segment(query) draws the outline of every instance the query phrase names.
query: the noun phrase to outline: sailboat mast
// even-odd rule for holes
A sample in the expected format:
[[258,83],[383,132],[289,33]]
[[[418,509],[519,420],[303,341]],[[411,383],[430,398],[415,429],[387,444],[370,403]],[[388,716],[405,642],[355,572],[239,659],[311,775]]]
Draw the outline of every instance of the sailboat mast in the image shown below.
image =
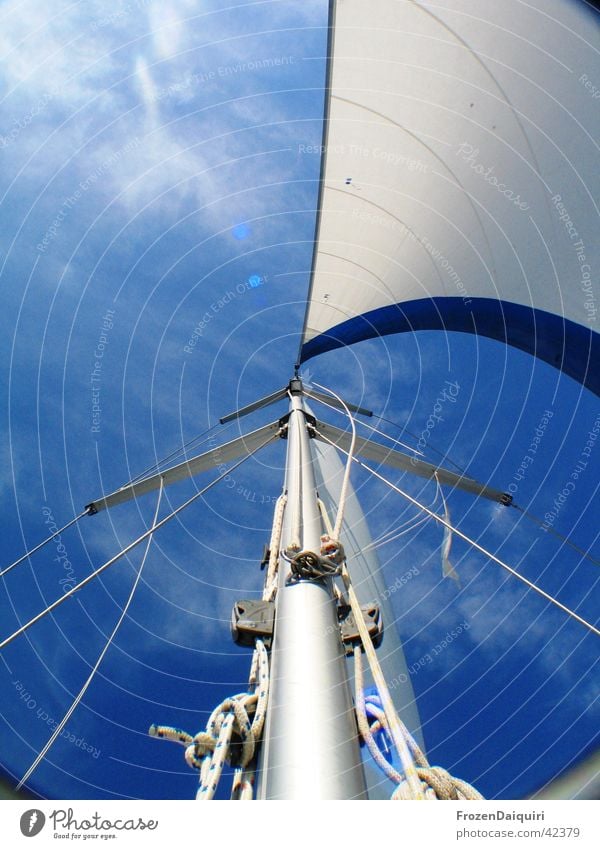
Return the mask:
[[[359,747],[357,729],[331,580],[302,580],[289,584],[290,563],[281,556],[271,663],[271,682],[269,704],[263,740],[258,797],[265,799],[343,799],[366,798],[367,794]],[[290,410],[285,484],[287,497],[281,546],[282,551],[298,545],[298,550],[320,553],[322,524],[317,498],[311,443],[307,430],[301,380],[295,379],[290,384]]]

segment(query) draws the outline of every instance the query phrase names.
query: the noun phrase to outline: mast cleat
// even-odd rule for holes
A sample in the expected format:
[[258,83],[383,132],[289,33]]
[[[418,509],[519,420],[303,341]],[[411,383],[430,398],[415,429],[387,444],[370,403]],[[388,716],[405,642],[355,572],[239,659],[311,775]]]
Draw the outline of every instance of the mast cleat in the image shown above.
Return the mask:
[[258,637],[262,640],[266,648],[270,648],[273,635],[275,611],[275,605],[273,601],[255,600],[242,600],[235,603],[232,610],[231,627],[232,638],[237,645],[251,648],[255,648],[255,642]]
[[[355,645],[363,645],[354,615],[349,605],[340,604],[337,609],[342,641],[344,645],[346,655],[351,657]],[[362,615],[374,647],[378,648],[382,643],[384,628],[380,608],[376,603],[361,605]]]

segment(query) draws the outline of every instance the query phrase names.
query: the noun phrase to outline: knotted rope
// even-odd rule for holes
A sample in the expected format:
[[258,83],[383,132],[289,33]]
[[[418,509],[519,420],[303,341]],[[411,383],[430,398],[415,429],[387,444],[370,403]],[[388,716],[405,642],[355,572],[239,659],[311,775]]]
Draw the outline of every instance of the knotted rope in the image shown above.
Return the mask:
[[254,774],[253,762],[257,744],[263,729],[268,698],[269,680],[268,654],[262,641],[257,639],[249,681],[252,692],[238,694],[226,699],[214,709],[204,730],[193,736],[182,730],[167,726],[151,725],[149,735],[185,745],[185,762],[200,772],[199,781],[200,785],[196,796],[197,800],[209,800],[213,798],[217,789],[225,763],[235,767],[231,799],[251,799]]
[[443,768],[430,766],[424,754],[400,718],[396,717],[401,734],[414,762],[414,771],[420,783],[419,796],[415,792],[414,777],[410,781],[389,762],[377,744],[375,734],[382,730],[390,738],[389,727],[385,711],[371,700],[367,708],[373,721],[369,722],[365,699],[361,656],[362,650],[360,646],[354,648],[357,719],[360,733],[375,762],[385,775],[397,785],[391,797],[392,800],[413,800],[418,797],[427,800],[482,800],[483,798],[476,789],[466,782],[454,777]]
[[[476,789],[466,782],[454,777],[441,767],[428,767],[424,768],[417,768],[417,773],[420,778],[425,799],[430,800],[483,800],[484,798]],[[402,781],[397,787],[392,795],[392,800],[411,800],[413,797],[406,781]]]

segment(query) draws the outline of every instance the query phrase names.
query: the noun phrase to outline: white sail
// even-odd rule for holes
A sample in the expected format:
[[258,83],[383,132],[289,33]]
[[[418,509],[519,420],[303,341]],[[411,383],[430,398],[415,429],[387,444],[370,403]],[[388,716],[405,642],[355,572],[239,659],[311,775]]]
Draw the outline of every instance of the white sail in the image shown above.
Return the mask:
[[597,238],[600,177],[597,160],[600,125],[596,16],[586,3],[545,0],[528,4],[488,0],[435,3],[346,0],[332,4],[329,74],[317,238],[301,359],[346,344],[398,331],[439,328],[483,334],[525,350],[558,367],[596,392],[600,392],[600,372],[591,365],[598,360],[598,268],[600,264],[600,243]]

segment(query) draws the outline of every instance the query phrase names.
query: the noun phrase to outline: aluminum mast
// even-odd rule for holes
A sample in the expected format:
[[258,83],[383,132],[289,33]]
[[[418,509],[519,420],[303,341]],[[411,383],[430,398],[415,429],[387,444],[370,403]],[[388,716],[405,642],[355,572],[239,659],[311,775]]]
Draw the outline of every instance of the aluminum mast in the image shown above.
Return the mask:
[[[317,581],[303,580],[286,586],[290,566],[284,558],[280,558],[274,637],[271,655],[271,684],[268,710],[262,746],[258,797],[264,799],[367,799],[366,785],[359,747],[357,728],[336,611],[331,580]],[[301,381],[297,379],[290,383],[291,394],[285,486],[288,498],[283,525],[282,551],[295,541],[302,550],[320,551],[320,536],[323,531],[317,499],[311,444],[307,431]]]

